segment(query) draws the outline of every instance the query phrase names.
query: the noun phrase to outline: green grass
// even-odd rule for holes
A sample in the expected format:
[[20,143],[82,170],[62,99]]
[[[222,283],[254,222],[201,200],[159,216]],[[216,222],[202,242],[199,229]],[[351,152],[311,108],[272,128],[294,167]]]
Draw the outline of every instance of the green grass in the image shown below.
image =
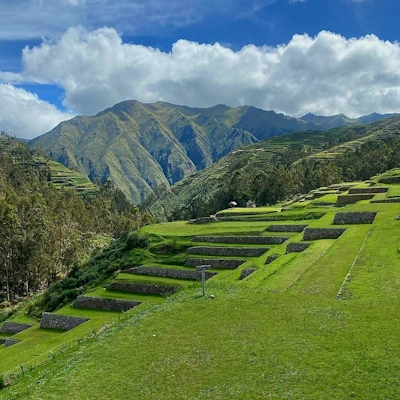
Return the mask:
[[[256,234],[271,235],[265,229],[271,224],[299,223],[322,228],[332,227],[335,211],[377,211],[378,215],[373,225],[347,225],[345,233],[336,240],[316,240],[302,253],[285,254],[287,243],[275,245],[263,256],[250,259],[236,271],[222,271],[206,283],[206,292],[216,298],[201,298],[200,282],[176,280],[119,273],[117,279],[137,282],[181,284],[183,290],[166,299],[159,297],[109,291],[101,287],[85,294],[91,296],[139,300],[145,303],[125,314],[75,309],[67,306],[57,312],[61,314],[89,316],[91,321],[67,333],[40,330],[36,326],[15,336],[23,342],[8,349],[0,349],[0,372],[18,371],[22,363],[26,372],[0,394],[0,399],[107,399],[111,398],[166,399],[346,399],[397,399],[400,388],[400,347],[400,315],[398,306],[400,299],[400,222],[394,218],[400,213],[398,204],[375,204],[365,201],[340,208],[323,206],[324,212],[320,219],[301,219],[309,209],[280,212],[295,219],[276,222],[221,222],[202,225],[186,224],[182,222],[146,226],[140,232],[151,235],[152,248],[128,253],[132,260],[140,256],[142,264],[186,269],[181,264],[187,256],[185,250],[192,236],[204,235]],[[154,252],[166,243],[173,244],[178,254],[158,254]],[[241,269],[256,268],[255,272],[244,280],[239,280]],[[292,233],[288,242],[302,242],[303,233]],[[267,255],[281,254],[272,264],[264,265]],[[17,319],[24,323],[30,320],[27,316],[19,315]],[[341,288],[345,300],[336,297]],[[41,365],[32,368],[28,366],[43,361]],[[314,213],[318,207],[309,207]]]

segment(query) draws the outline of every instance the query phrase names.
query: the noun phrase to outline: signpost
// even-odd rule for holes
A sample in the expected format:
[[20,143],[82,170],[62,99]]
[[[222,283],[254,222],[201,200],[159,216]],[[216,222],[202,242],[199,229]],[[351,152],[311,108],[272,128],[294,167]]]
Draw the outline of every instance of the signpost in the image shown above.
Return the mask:
[[211,265],[198,265],[200,266],[196,266],[196,271],[201,271],[202,275],[202,292],[203,298],[205,295],[205,271],[211,269]]

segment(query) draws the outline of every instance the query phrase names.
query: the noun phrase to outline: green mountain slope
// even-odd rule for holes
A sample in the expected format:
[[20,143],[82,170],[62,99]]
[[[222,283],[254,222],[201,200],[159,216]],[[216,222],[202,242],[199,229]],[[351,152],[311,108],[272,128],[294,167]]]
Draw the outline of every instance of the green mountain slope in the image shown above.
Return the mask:
[[[223,105],[219,105],[209,108],[194,108],[159,102],[152,104],[143,104],[137,101],[125,101],[92,117],[80,116],[60,124],[51,131],[31,142],[31,146],[39,145],[57,161],[93,179],[98,178],[102,180],[109,178],[132,200],[137,203],[145,198],[161,185],[167,187],[198,170],[205,168],[237,148],[290,132],[325,129],[326,125],[326,116],[322,125],[320,119],[309,121],[295,118],[249,106],[244,106],[233,108]],[[336,119],[328,125],[343,125],[345,121]]]
[[[294,133],[276,137],[253,145],[243,147],[231,153],[210,167],[187,177],[156,197],[152,195],[142,206],[149,208],[154,215],[161,219],[165,218],[169,220],[191,218],[209,215],[233,200],[239,201],[242,191],[246,199],[253,199],[249,193],[260,192],[266,188],[279,186],[292,187],[292,192],[283,190],[272,201],[283,200],[288,195],[309,190],[313,184],[321,186],[343,178],[354,179],[365,179],[364,175],[356,174],[351,176],[349,171],[339,172],[337,166],[331,168],[331,176],[322,166],[341,155],[354,152],[369,144],[373,147],[400,137],[400,116],[394,116],[371,124],[337,128],[327,131]],[[374,163],[379,160],[373,154],[370,162],[362,167],[368,175],[383,171],[387,167],[393,167],[397,165],[387,165],[383,162],[376,170]],[[304,186],[304,178],[307,174],[310,182]],[[345,161],[341,160],[337,162],[344,165]],[[382,156],[382,160],[388,157]]]

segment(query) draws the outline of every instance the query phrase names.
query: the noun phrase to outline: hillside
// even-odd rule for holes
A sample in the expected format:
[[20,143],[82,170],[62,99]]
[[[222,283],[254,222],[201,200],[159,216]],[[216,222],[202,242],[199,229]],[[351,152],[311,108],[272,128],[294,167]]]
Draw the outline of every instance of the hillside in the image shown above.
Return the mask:
[[[394,399],[398,396],[399,340],[400,261],[398,238],[400,234],[400,170],[396,169],[364,182],[344,182],[315,190],[297,201],[263,208],[223,210],[219,221],[202,224],[176,222],[144,226],[135,237],[135,246],[131,247],[132,239],[113,244],[103,255],[98,254],[84,274],[92,274],[96,265],[112,272],[108,281],[84,293],[72,307],[68,304],[54,313],[43,315],[40,324],[23,310],[1,326],[0,331],[24,326],[24,330],[13,334],[0,333],[8,345],[0,347],[0,373],[9,387],[0,392],[1,399],[139,398],[144,399],[309,399]],[[213,267],[207,271],[206,297],[202,297],[199,276],[194,267],[201,264]],[[80,318],[79,325],[68,330],[52,329],[54,321],[66,321],[67,317]],[[105,310],[117,301],[130,301],[131,311]],[[75,270],[65,281],[79,280],[79,271]],[[236,215],[241,220],[223,220],[225,214]]]
[[[398,151],[398,143],[400,136],[400,116],[394,116],[371,124],[337,128],[322,132],[304,132],[287,134],[236,150],[206,169],[190,175],[167,190],[151,197],[142,205],[159,218],[169,220],[195,218],[209,215],[224,207],[232,200],[238,201],[240,205],[245,206],[248,200],[255,200],[259,205],[271,204],[299,193],[305,193],[313,187],[325,185],[341,180],[360,180],[393,167],[399,166]],[[367,162],[363,157],[370,157]]]
[[193,108],[160,102],[152,104],[144,104],[137,101],[125,101],[92,117],[80,116],[60,124],[51,131],[31,141],[30,146],[40,145],[47,154],[57,161],[74,170],[78,171],[92,179],[98,178],[103,181],[109,177],[136,205],[149,195],[158,187],[168,187],[194,172],[203,169],[237,148],[290,132],[324,129],[326,125],[338,125],[358,122],[328,117],[320,117],[316,123],[283,115],[249,106],[244,106],[233,108],[222,105],[218,105],[210,108]]

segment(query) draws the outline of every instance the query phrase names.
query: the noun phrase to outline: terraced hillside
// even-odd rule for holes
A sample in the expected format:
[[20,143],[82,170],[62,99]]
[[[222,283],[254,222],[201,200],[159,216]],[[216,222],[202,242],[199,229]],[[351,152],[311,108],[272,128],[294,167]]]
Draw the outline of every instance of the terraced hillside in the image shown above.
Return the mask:
[[[337,128],[324,132],[303,132],[289,134],[277,137],[252,145],[243,147],[229,154],[208,168],[191,175],[177,183],[163,193],[148,199],[142,206],[149,208],[153,214],[159,218],[168,220],[193,218],[199,216],[205,216],[215,212],[214,206],[227,205],[230,200],[241,201],[243,207],[247,199],[255,200],[254,196],[259,196],[264,190],[266,194],[260,205],[269,203],[268,192],[275,191],[279,200],[283,200],[286,196],[285,190],[277,190],[277,186],[287,189],[291,186],[291,195],[304,192],[305,186],[309,186],[305,181],[314,179],[319,184],[312,183],[310,188],[325,184],[329,184],[343,178],[350,179],[366,179],[374,174],[399,165],[398,150],[394,142],[398,143],[400,136],[400,116],[394,116],[371,124]],[[393,151],[393,160],[386,166],[389,150],[382,147],[386,144]],[[364,152],[366,159],[360,159],[356,166],[358,158],[364,157]],[[377,152],[381,146],[381,153]]]
[[[146,249],[132,249],[121,255],[132,262],[102,286],[80,295],[74,303],[42,317],[40,323],[21,312],[2,324],[0,335],[5,342],[0,348],[0,371],[12,385],[0,392],[3,399],[124,398],[169,399],[173,398],[210,399],[277,398],[344,399],[396,398],[399,391],[399,339],[400,261],[399,248],[400,226],[400,172],[394,170],[365,182],[355,182],[322,188],[294,202],[271,208],[224,210],[211,222],[201,221],[165,223],[143,227],[139,233],[150,238]],[[201,296],[198,265],[211,265],[206,274],[206,297]],[[371,195],[368,199],[356,196]]]

